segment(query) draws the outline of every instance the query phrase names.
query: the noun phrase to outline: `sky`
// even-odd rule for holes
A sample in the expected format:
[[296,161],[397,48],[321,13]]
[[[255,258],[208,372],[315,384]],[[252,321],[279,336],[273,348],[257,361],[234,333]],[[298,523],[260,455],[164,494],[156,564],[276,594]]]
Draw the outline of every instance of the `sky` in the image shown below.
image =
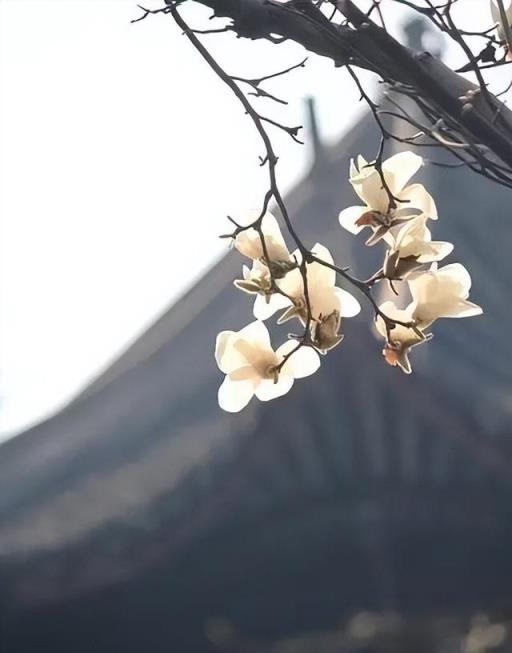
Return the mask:
[[[194,50],[169,16],[152,16],[138,23],[130,24],[141,13],[133,0],[0,0],[0,439],[10,437],[60,408],[106,367],[226,251],[226,243],[217,237],[226,231],[226,215],[238,215],[260,204],[267,187],[265,172],[257,165],[261,147],[251,123],[231,94]],[[258,99],[261,111],[292,126],[304,122],[304,96],[314,95],[324,140],[332,142],[348,129],[363,108],[346,73],[320,57],[309,57],[306,67],[266,85],[290,102],[286,107]],[[248,41],[226,34],[203,36],[204,42],[230,73],[246,77],[262,76],[299,62],[306,54],[299,45]],[[273,139],[280,158],[278,174],[282,189],[290,188],[307,169],[309,150],[276,132]],[[191,25],[209,27],[208,12],[192,3],[185,15]],[[482,0],[466,0],[476,23],[487,8]],[[146,6],[156,8],[163,3],[147,0]]]

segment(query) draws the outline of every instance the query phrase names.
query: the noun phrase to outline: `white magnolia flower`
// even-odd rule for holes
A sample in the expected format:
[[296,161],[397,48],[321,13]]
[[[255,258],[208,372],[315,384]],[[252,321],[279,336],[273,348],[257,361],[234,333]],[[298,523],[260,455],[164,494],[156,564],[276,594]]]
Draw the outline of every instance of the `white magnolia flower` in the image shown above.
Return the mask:
[[313,374],[320,366],[319,356],[313,348],[301,347],[291,354],[284,364],[280,367],[286,355],[297,347],[297,343],[292,340],[287,341],[275,351],[272,349],[269,333],[265,325],[259,321],[255,321],[238,332],[226,331],[219,333],[216,340],[215,357],[220,370],[227,375],[218,391],[218,399],[220,407],[229,412],[237,412],[243,409],[255,394],[263,402],[286,394],[292,386],[295,378],[301,378]]
[[253,312],[256,318],[261,320],[267,318],[281,308],[286,308],[290,305],[290,301],[282,295],[275,292],[269,268],[262,262],[255,260],[251,269],[244,265],[243,268],[243,279],[238,279],[234,281],[234,285],[241,290],[249,294],[256,294]]
[[350,167],[350,182],[358,195],[365,205],[348,207],[339,214],[340,225],[355,235],[367,225],[375,231],[366,244],[372,245],[382,238],[391,227],[420,214],[432,219],[437,219],[437,212],[433,198],[421,184],[406,185],[410,179],[422,165],[423,159],[411,151],[396,154],[382,163],[382,172],[389,190],[395,199],[395,206],[390,205],[390,198],[379,173],[374,164],[368,164],[362,156],[358,156],[356,165],[352,159]]
[[[386,341],[385,346],[382,352],[387,363],[393,366],[399,366],[405,373],[410,374],[412,370],[408,356],[412,347],[425,342],[429,340],[432,336],[423,334],[413,329],[396,323],[394,327],[387,332],[385,320],[379,315],[376,320],[376,328],[378,332]],[[395,319],[405,323],[410,322],[414,322],[413,307],[412,303],[406,309],[399,309],[392,301],[387,301],[379,306],[380,310],[391,320]]]
[[[500,9],[496,0],[490,0],[491,12],[493,21],[497,24],[497,30],[499,39],[503,41],[506,37],[505,31],[501,17]],[[503,4],[505,9],[506,18],[508,22],[509,26],[512,25],[512,2],[505,0]]]
[[451,264],[438,269],[435,262],[429,271],[413,273],[408,279],[409,288],[413,299],[412,306],[412,316],[420,328],[424,328],[439,318],[460,318],[478,315],[482,313],[482,308],[468,300],[471,283],[470,275],[464,266],[458,263]]
[[237,279],[233,282],[236,287],[249,294],[261,294],[264,298],[269,297],[272,293],[272,280],[269,269],[266,265],[258,260],[254,260],[251,268],[245,265],[242,268],[243,279]]
[[391,247],[386,254],[384,265],[384,275],[390,279],[400,279],[420,265],[440,261],[453,251],[453,244],[442,241],[432,241],[430,230],[426,227],[427,217],[422,215],[410,220],[401,227],[391,230],[383,238]]
[[[268,211],[263,217],[261,223],[261,228],[265,243],[268,256],[270,261],[290,261],[290,254],[283,237],[278,223],[275,217]],[[234,239],[234,247],[243,255],[254,260],[264,259],[264,252],[260,234],[257,230],[252,227],[239,232]],[[259,211],[252,211],[250,217],[254,222],[259,216]]]
[[[336,278],[336,272],[332,269],[319,263],[315,262],[306,265],[308,292],[312,320],[319,321],[337,311],[340,317],[352,317],[358,314],[360,310],[360,304],[351,294],[344,290],[335,286]],[[304,324],[307,317],[307,311],[302,272],[298,269],[294,269],[276,283],[285,295],[273,294],[268,303],[256,300],[254,307],[254,315],[259,319],[266,319],[279,310],[284,308],[288,309],[280,316],[279,323],[297,316]],[[322,245],[317,243],[311,251],[316,257],[332,265],[334,260],[328,249]],[[293,256],[300,265],[302,258],[298,249]]]

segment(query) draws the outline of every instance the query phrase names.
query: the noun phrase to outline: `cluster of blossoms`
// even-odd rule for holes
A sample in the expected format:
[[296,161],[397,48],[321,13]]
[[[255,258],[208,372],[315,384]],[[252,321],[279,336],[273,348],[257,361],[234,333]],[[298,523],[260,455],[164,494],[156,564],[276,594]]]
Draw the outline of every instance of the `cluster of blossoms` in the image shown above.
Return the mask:
[[[266,212],[252,216],[253,220],[245,226],[238,224],[232,236],[234,247],[251,261],[251,266],[243,265],[242,278],[233,282],[237,288],[255,296],[253,313],[256,320],[238,332],[225,331],[218,334],[215,353],[217,364],[226,377],[219,390],[219,404],[225,410],[236,413],[246,406],[255,394],[262,402],[283,395],[292,387],[294,379],[313,374],[320,367],[320,357],[341,342],[341,319],[356,316],[360,310],[359,301],[348,292],[336,286],[337,268],[328,249],[318,243],[309,251],[299,242],[299,249],[290,253],[274,215]],[[403,309],[391,302],[385,302],[376,308],[376,329],[385,340],[384,355],[388,364],[400,366],[408,374],[411,370],[408,354],[413,346],[426,342],[431,336],[426,330],[440,317],[464,317],[481,313],[481,309],[467,300],[471,283],[469,275],[463,266],[456,263],[438,269],[437,264],[454,249],[450,243],[431,240],[427,222],[438,217],[434,201],[421,184],[407,184],[422,164],[422,158],[409,151],[395,155],[381,164],[369,164],[361,157],[351,163],[350,182],[364,205],[347,208],[339,214],[341,226],[356,234],[367,226],[372,232],[366,244],[371,246],[381,241],[387,246],[382,269],[367,282],[353,281],[370,298],[373,284],[386,280],[391,284],[405,282],[413,300]],[[305,331],[274,350],[264,321],[278,313],[277,324],[296,319]]]
[[423,163],[422,158],[411,152],[403,152],[393,156],[379,165],[367,163],[362,157],[358,157],[357,165],[351,164],[350,183],[364,205],[347,208],[339,214],[340,224],[352,233],[357,233],[367,226],[373,232],[365,244],[372,245],[381,239],[387,246],[383,265],[376,278],[387,280],[400,299],[404,290],[396,291],[394,282],[405,282],[412,300],[402,309],[390,300],[378,306],[376,329],[385,340],[383,354],[390,365],[397,365],[406,373],[412,372],[408,355],[411,348],[429,340],[433,336],[426,331],[438,318],[460,318],[481,314],[483,309],[468,300],[471,283],[470,275],[460,262],[438,267],[438,263],[453,251],[453,244],[441,241],[432,241],[430,231],[427,226],[428,220],[437,220],[438,216],[434,201],[422,184],[407,184]]

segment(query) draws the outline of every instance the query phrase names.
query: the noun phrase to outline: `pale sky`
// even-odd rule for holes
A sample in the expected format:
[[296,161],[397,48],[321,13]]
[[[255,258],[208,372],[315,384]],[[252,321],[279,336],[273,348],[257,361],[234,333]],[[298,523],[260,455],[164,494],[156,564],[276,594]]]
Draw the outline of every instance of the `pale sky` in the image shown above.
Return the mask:
[[[236,101],[181,34],[169,16],[153,16],[132,26],[130,20],[141,15],[134,0],[0,0],[0,353],[0,438],[12,435],[61,407],[135,338],[225,251],[226,243],[216,237],[226,231],[225,216],[259,205],[268,184],[256,158],[262,151],[252,125]],[[304,95],[315,95],[324,138],[332,142],[352,124],[361,108],[355,88],[331,62],[312,56],[305,67],[267,86],[290,101],[284,109],[267,100],[258,100],[261,111],[293,125],[303,123]],[[223,34],[202,37],[230,73],[250,77],[270,73],[302,60],[306,52],[290,42],[277,46],[264,42],[251,42]],[[279,173],[283,189],[289,188],[307,168],[307,150],[276,133],[275,143],[280,157]],[[186,12],[189,21],[202,26],[210,13],[194,5]],[[486,2],[466,0],[476,20]],[[147,0],[146,6],[157,7],[164,3]]]

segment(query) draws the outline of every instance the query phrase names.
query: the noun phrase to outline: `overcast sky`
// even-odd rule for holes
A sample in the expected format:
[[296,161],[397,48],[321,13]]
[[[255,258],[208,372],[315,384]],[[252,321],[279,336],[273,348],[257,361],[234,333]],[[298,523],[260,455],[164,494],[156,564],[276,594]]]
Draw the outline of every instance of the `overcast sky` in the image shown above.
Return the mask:
[[[181,34],[169,16],[153,16],[132,26],[129,20],[141,14],[133,0],[0,0],[0,213],[2,221],[0,252],[0,317],[1,376],[0,437],[11,435],[60,407],[132,341],[225,251],[225,242],[216,237],[225,231],[224,215],[259,205],[266,188],[266,176],[256,163],[261,149],[253,127],[234,99]],[[312,57],[306,67],[268,85],[291,102],[285,109],[260,99],[262,110],[291,124],[302,124],[305,92],[315,95],[324,138],[332,142],[354,122],[360,109],[354,87],[328,60]],[[229,72],[247,77],[270,73],[299,61],[306,55],[301,47],[287,43],[277,47],[265,42],[249,42],[226,35],[204,36],[204,40]],[[283,189],[289,188],[306,169],[308,151],[277,134],[275,141],[280,157],[279,173]],[[186,13],[191,23],[202,26],[210,13],[193,5]],[[467,0],[474,20],[484,13],[487,28],[487,8],[482,0]],[[146,5],[155,8],[163,3],[147,0]]]

